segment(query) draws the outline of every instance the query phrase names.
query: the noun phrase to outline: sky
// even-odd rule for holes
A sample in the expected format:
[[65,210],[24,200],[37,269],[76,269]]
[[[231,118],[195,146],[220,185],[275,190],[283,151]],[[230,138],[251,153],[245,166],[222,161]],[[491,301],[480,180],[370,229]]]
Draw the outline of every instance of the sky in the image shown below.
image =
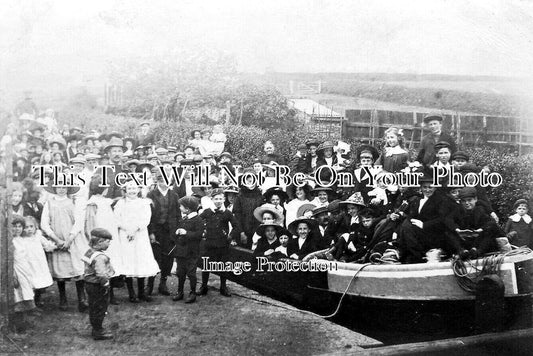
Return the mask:
[[246,0],[224,1],[155,0],[149,1],[123,0],[0,0],[0,90],[4,93],[31,87],[97,86],[106,81],[105,67],[111,62],[126,58],[133,59],[144,56],[167,56],[173,48],[195,52],[216,51],[234,56],[240,71],[261,73],[267,70],[283,72],[359,72],[426,73],[531,77],[533,65],[533,1],[515,0],[452,1],[448,0],[364,0],[274,0],[266,1]]

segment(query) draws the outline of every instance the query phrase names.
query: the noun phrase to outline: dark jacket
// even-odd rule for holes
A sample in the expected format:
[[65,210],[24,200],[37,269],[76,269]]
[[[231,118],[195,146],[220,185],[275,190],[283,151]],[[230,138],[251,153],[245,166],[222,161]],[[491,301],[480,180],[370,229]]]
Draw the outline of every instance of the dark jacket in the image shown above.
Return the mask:
[[205,209],[199,216],[205,221],[205,228],[206,248],[220,248],[229,246],[230,238],[228,237],[229,229],[229,222],[233,226],[237,225],[236,219],[230,211],[226,210],[222,211],[218,210],[215,212],[210,209]]
[[176,245],[172,252],[172,256],[176,257],[195,258],[199,257],[199,246],[205,229],[205,225],[203,219],[196,215],[194,217],[182,219],[178,222],[177,228],[182,228],[188,232],[184,235],[174,235],[173,238]]
[[416,197],[410,202],[407,214],[407,219],[417,219],[423,221],[423,231],[436,233],[443,232],[444,226],[444,218],[446,214],[445,206],[442,203],[442,197],[434,193],[428,199],[423,206],[420,212],[419,211],[420,202],[422,198],[420,197]]
[[296,254],[300,260],[309,254],[318,250],[315,243],[314,239],[307,237],[301,248],[299,246],[298,242],[299,238],[292,238],[289,242],[287,249],[288,254],[290,258],[294,254]]
[[236,220],[236,224],[233,231],[237,234],[244,232],[251,239],[255,231],[260,224],[254,216],[253,213],[256,208],[262,205],[263,201],[263,196],[258,188],[251,190],[243,186],[234,201],[233,212]]
[[276,237],[276,239],[271,245],[268,241],[266,237],[261,237],[258,242],[257,245],[256,249],[254,251],[254,256],[263,256],[266,251],[270,249],[274,249],[280,246],[279,240]]
[[[173,237],[177,229],[178,223],[181,218],[177,194],[170,189],[167,191],[167,197],[163,197],[163,196],[157,187],[148,193],[146,197],[152,200],[151,207],[152,213],[150,222],[148,226],[148,230],[149,234],[154,234],[164,253],[167,253],[173,246]],[[160,215],[162,210],[161,203],[164,198],[168,198],[168,217],[164,225],[163,230],[169,233],[164,237],[161,232],[161,225],[159,222]]]
[[[423,137],[420,143],[419,151],[416,160],[421,163],[425,166],[429,166],[437,160],[435,153],[434,146],[437,143],[433,134],[429,133]],[[450,144],[450,148],[452,155],[456,150],[456,146],[454,138],[449,134],[445,132],[441,132],[441,134],[438,139],[438,141],[445,141]]]

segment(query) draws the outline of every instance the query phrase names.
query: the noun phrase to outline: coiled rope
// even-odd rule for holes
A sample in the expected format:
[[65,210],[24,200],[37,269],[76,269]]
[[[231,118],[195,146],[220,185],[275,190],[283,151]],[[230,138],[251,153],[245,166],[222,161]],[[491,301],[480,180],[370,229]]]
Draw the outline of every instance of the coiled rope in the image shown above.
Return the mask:
[[527,254],[533,251],[529,248],[525,246],[517,248],[505,253],[492,254],[481,259],[471,260],[462,260],[457,257],[455,257],[452,264],[452,268],[457,279],[458,285],[464,290],[470,293],[475,293],[478,282],[485,276],[492,274],[498,274],[506,257]]

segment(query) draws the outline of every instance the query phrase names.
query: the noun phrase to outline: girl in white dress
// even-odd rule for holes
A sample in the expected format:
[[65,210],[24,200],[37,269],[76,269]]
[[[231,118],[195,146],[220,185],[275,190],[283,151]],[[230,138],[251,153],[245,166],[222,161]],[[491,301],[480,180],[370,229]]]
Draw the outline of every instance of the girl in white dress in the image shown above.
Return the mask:
[[80,187],[55,187],[50,184],[44,188],[52,194],[48,201],[44,204],[41,220],[41,227],[44,233],[56,244],[57,248],[50,254],[49,263],[50,269],[53,279],[57,281],[60,297],[60,310],[68,310],[65,283],[66,281],[75,280],[78,299],[78,311],[83,312],[88,311],[88,306],[84,288],[83,273],[84,275],[84,264],[81,258],[88,248],[88,244],[86,238],[81,233],[79,214],[72,200],[67,194],[72,195],[78,191]]
[[12,224],[13,245],[14,249],[13,253],[14,281],[14,307],[15,315],[14,322],[16,329],[22,331],[26,328],[25,313],[35,309],[33,288],[32,285],[32,273],[29,261],[29,256],[25,244],[20,242],[24,239],[22,235],[25,225],[25,221],[23,217],[18,215],[13,215]]
[[[150,200],[143,198],[139,198],[140,187],[131,179],[124,185],[125,197],[118,200],[115,206],[115,215],[118,227],[119,240],[123,257],[124,269],[124,273],[129,294],[130,302],[137,303],[141,300],[147,301],[151,301],[151,297],[146,294],[144,290],[144,282],[145,278],[155,276],[159,271],[158,264],[154,258],[147,229],[151,216]],[[133,286],[133,278],[137,277],[138,291],[138,296],[136,296]]]
[[[101,175],[94,175],[89,184],[89,198],[86,203],[85,212],[85,235],[90,237],[90,232],[95,228],[103,228],[111,233],[112,239],[106,253],[115,272],[115,278],[126,273],[124,265],[121,241],[118,237],[118,227],[112,207],[113,199],[105,197],[108,189],[100,185],[101,179]],[[114,295],[113,282],[109,292],[110,298],[110,304],[117,305],[118,303]]]
[[35,291],[35,305],[38,307],[42,307],[41,295],[45,290],[45,289],[53,284],[53,280],[49,270],[48,263],[46,257],[45,252],[52,252],[57,247],[54,243],[44,237],[38,228],[38,224],[36,220],[32,215],[25,218],[25,227],[23,237],[19,242],[24,245],[29,258],[29,263],[31,270],[31,277],[32,285]]

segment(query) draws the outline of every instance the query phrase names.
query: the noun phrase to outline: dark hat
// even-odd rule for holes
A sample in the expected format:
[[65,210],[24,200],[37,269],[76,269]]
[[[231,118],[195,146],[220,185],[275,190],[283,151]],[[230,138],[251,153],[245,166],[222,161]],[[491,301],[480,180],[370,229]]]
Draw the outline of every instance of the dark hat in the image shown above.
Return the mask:
[[108,140],[110,141],[114,137],[121,139],[123,138],[123,134],[115,131],[112,132],[107,135]]
[[525,199],[518,199],[513,205],[513,210],[514,210],[521,204],[525,204],[527,207],[529,211],[529,204],[527,200]]
[[366,154],[368,154],[372,156],[373,161],[376,161],[379,156],[379,152],[375,147],[370,145],[364,144],[365,145],[361,145],[356,148],[356,157],[360,160],[361,155]]
[[255,232],[260,236],[262,237],[267,227],[274,227],[276,231],[276,235],[278,235],[280,232],[285,230],[282,226],[275,224],[262,224],[258,226]]
[[326,141],[324,142],[318,146],[317,151],[317,153],[324,151],[324,150],[329,148],[333,149],[334,147],[334,146],[333,142],[329,141]]
[[265,201],[269,202],[273,195],[278,195],[280,198],[282,202],[284,202],[288,200],[288,194],[280,187],[270,187],[263,195]]
[[300,206],[297,211],[297,217],[301,217],[304,216],[305,213],[309,211],[313,211],[317,206],[313,204],[309,203],[305,203]]
[[190,137],[194,139],[194,136],[196,132],[199,132],[201,135],[202,131],[198,129],[195,129],[191,131],[190,136]]
[[82,132],[83,130],[79,127],[74,127],[70,129],[69,132],[71,134],[75,131]]
[[140,123],[139,126],[139,127],[144,126],[150,126],[151,124],[151,122],[149,121],[144,121]]
[[92,236],[104,239],[111,240],[112,238],[112,234],[107,230],[103,228],[93,228],[95,229],[91,230],[91,236]]
[[425,183],[429,182],[432,183],[433,181],[433,177],[431,175],[425,174],[421,177],[419,177],[419,183],[422,184],[420,183]]
[[435,112],[431,112],[424,116],[423,121],[425,123],[427,123],[434,120],[443,121],[443,117],[441,113]]
[[190,144],[186,145],[184,148],[184,152],[187,148],[191,148],[194,152],[196,149],[196,147]]
[[360,192],[356,192],[353,194],[345,200],[340,202],[339,201],[339,205],[356,205],[362,207],[366,207],[366,205],[363,198],[361,193]]
[[141,164],[141,163],[142,162],[137,159],[131,159],[133,160],[129,160],[125,162],[125,165],[128,166],[133,164],[137,166]]
[[224,193],[229,193],[238,194],[239,192],[239,188],[236,186],[232,185],[230,186],[229,186],[224,189]]
[[310,146],[314,146],[318,147],[320,145],[320,141],[316,139],[310,139],[305,142],[306,147],[309,148]]
[[194,165],[194,161],[191,159],[184,159],[181,161],[181,165],[184,166],[192,166]]
[[184,159],[185,155],[184,152],[179,151],[174,154],[174,159],[178,156],[182,156]]
[[311,190],[312,195],[313,194],[316,194],[321,191],[324,191],[328,193],[328,195],[334,193],[333,189],[328,187],[316,186],[315,188]]
[[54,143],[57,143],[60,147],[60,149],[64,149],[66,147],[66,143],[63,137],[59,136],[54,136],[54,137],[50,139],[48,143],[50,146]]
[[365,208],[359,212],[358,215],[362,217],[368,217],[375,218],[379,216],[378,212],[374,209],[370,208]]
[[315,217],[319,215],[324,213],[328,213],[329,212],[328,207],[322,206],[320,207],[318,207],[313,210],[313,217]]
[[111,138],[106,146],[105,145],[104,151],[107,152],[110,148],[115,147],[120,147],[124,150],[126,150],[126,149],[121,138],[115,136]]
[[328,211],[334,213],[332,212],[336,212],[340,211],[340,204],[341,200],[337,199],[332,201],[328,204]]
[[[48,192],[54,194],[56,194],[55,188],[57,188],[51,184],[54,182],[51,179],[45,187],[44,185],[44,189]],[[77,193],[80,190],[80,186],[70,186],[69,188],[68,186],[67,194],[70,195]]]
[[71,135],[66,137],[66,142],[77,141],[81,141],[82,137],[81,135],[77,134],[73,134]]
[[97,137],[93,135],[86,135],[88,136],[84,136],[81,140],[83,145],[86,145],[88,140],[93,140],[91,141],[98,140],[98,137]]
[[443,148],[447,148],[450,149],[450,143],[449,143],[446,141],[439,141],[434,145],[434,149],[436,153],[437,152],[441,149]]
[[275,221],[279,221],[283,218],[282,215],[278,209],[276,209],[274,205],[268,203],[262,205],[258,207],[254,210],[253,214],[257,221],[261,222],[264,220],[263,219],[262,215],[266,212],[270,212],[274,217]]
[[299,224],[302,223],[306,223],[310,230],[312,230],[316,225],[317,227],[318,222],[316,220],[310,219],[303,217],[299,217],[290,223],[288,227],[289,232],[294,235],[297,235],[296,230]]
[[465,161],[469,161],[470,157],[469,156],[466,152],[462,151],[458,151],[454,153],[453,153],[451,157],[452,160],[460,159],[464,159]]
[[97,139],[99,141],[108,141],[108,138],[106,134],[100,134]]
[[222,195],[226,192],[223,191],[225,190],[221,188],[216,188],[212,190],[210,194],[210,197],[213,197],[217,195]]
[[475,187],[463,187],[459,192],[459,198],[462,199],[468,198],[477,197],[477,191]]
[[200,201],[196,198],[191,196],[185,196],[181,198],[178,200],[179,204],[192,211],[195,212],[198,210],[199,202]]
[[229,157],[231,159],[233,158],[231,154],[230,153],[225,151],[226,152],[222,152],[219,157],[221,158],[222,157]]

